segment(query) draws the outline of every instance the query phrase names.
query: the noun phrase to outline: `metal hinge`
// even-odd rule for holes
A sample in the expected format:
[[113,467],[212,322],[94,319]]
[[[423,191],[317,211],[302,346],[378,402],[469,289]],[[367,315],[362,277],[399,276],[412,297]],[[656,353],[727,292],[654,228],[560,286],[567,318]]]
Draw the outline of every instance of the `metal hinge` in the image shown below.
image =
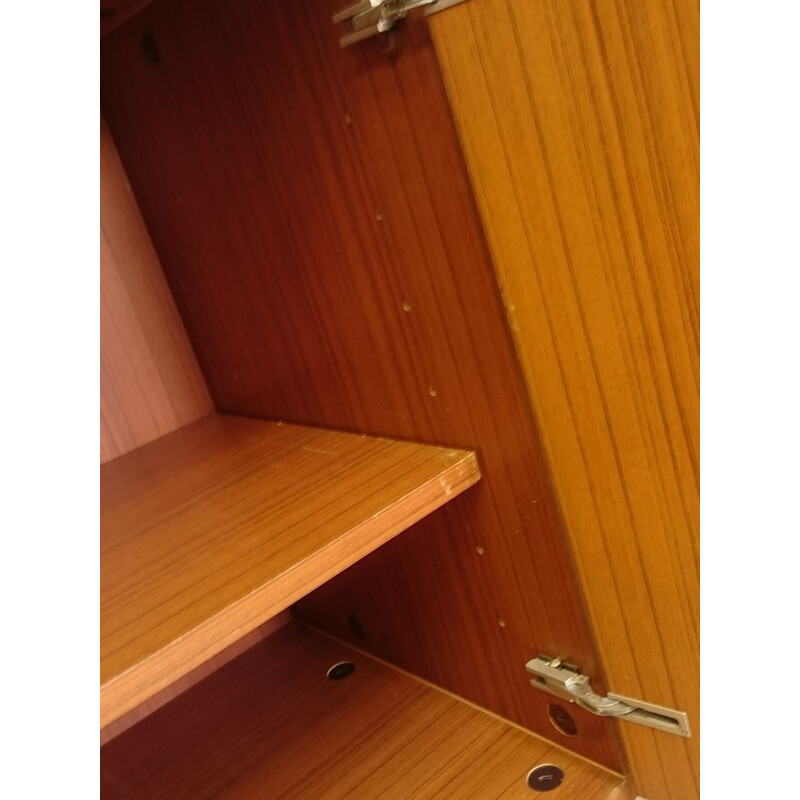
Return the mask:
[[346,47],[367,38],[389,30],[397,22],[405,17],[409,11],[417,7],[426,6],[425,15],[429,15],[466,1],[464,0],[360,0],[334,14],[333,23],[349,23],[351,31],[340,38],[340,47]]
[[574,703],[595,714],[615,717],[686,737],[690,737],[687,713],[633,699],[609,692],[606,697],[595,694],[590,685],[590,679],[581,673],[577,667],[546,655],[540,655],[526,663],[526,669],[535,676],[530,682],[533,686]]

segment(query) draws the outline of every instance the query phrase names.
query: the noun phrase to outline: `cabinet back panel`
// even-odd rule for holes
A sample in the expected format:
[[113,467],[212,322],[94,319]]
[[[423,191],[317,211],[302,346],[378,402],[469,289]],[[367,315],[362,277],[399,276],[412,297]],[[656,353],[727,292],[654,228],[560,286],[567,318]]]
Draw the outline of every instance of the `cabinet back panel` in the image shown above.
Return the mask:
[[[218,410],[477,449],[484,477],[481,483],[311,595],[295,609],[304,619],[552,739],[559,737],[547,716],[548,696],[531,688],[523,664],[540,651],[562,655],[602,680],[483,234],[425,21],[411,18],[394,34],[342,51],[330,18],[335,2],[252,0],[239,2],[159,0],[102,41],[102,103]],[[575,710],[578,736],[558,741],[612,768],[621,768],[613,722]]]
[[212,402],[158,261],[157,257],[106,124],[102,120],[100,142],[101,180],[101,464],[111,460],[212,412]]

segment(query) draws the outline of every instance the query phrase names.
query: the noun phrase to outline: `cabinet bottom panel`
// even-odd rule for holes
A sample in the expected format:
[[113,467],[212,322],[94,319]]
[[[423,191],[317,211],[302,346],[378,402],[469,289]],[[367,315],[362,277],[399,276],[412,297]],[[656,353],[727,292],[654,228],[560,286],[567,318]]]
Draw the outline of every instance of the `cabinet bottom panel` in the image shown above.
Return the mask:
[[[389,800],[393,798],[507,800],[534,796],[526,781],[531,770],[542,764],[554,764],[563,774],[560,785],[548,795],[579,800],[624,799],[630,797],[620,776],[583,760],[523,730],[389,666],[311,630],[293,621],[101,748],[102,798],[252,798]],[[557,774],[544,782],[559,781]]]

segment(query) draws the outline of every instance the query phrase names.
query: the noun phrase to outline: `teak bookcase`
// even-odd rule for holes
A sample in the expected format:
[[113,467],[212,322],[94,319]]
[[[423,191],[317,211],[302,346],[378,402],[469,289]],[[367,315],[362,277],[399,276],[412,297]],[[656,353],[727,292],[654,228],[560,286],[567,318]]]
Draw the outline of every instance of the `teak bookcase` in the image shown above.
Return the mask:
[[[417,10],[385,34],[340,49],[333,0],[101,2],[101,786],[103,798],[526,798],[553,784],[552,797],[681,800],[698,796],[697,389],[698,332],[695,8],[642,9],[630,0],[603,0],[585,9],[557,0],[471,0],[426,18]],[[541,652],[578,664],[598,693],[613,691],[688,712],[694,737],[687,739],[598,716],[531,686],[524,664]],[[544,763],[559,767],[561,776],[528,774]]]

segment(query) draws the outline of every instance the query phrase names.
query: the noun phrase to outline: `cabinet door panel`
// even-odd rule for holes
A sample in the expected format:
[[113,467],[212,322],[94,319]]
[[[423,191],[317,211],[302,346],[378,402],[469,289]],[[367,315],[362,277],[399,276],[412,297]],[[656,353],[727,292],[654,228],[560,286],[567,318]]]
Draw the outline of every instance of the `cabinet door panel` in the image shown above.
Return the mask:
[[686,740],[633,725],[620,726],[639,793],[653,800],[688,800],[699,795],[699,15],[695,2],[645,3],[629,0],[507,2],[503,0],[479,0],[431,18],[431,26],[508,312],[514,319],[513,332],[590,613],[595,635],[612,691],[685,710],[694,736]]

